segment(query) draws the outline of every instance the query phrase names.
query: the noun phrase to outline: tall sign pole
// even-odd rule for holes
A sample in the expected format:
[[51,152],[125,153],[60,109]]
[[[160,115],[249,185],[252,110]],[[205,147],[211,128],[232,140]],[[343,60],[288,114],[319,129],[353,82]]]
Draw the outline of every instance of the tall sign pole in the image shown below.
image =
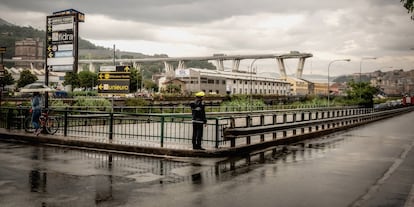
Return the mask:
[[[73,9],[66,10],[55,12],[46,18],[46,35],[45,80],[45,85],[49,86],[49,71],[64,72],[71,72],[78,73],[78,52],[79,22],[84,22],[85,18],[85,14]],[[46,92],[45,97],[45,107],[48,108],[48,95]]]
[[[3,56],[6,51],[6,47],[0,47],[1,60],[0,65],[0,78],[4,78],[5,76],[5,71],[3,63]],[[0,82],[0,107],[2,106],[2,102],[3,88],[5,84],[6,83]]]

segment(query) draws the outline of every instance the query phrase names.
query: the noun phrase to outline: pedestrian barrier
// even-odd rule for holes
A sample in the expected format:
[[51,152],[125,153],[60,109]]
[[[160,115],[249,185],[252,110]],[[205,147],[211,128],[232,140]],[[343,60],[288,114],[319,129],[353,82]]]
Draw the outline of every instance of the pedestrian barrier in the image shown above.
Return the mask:
[[[208,151],[214,151],[218,154],[235,153],[283,144],[287,144],[356,126],[403,113],[412,111],[414,107],[393,108],[388,110],[377,111],[373,109],[359,108],[326,108],[286,110],[272,110],[248,112],[228,113],[209,113],[202,144]],[[59,121],[60,128],[54,137],[95,143],[142,147],[154,147],[166,149],[177,149],[192,150],[192,123],[190,114],[148,114],[93,111],[50,109],[50,113]],[[5,128],[9,130],[20,130],[17,123],[25,116],[29,115],[28,108],[19,107],[15,108],[0,108],[0,128]]]

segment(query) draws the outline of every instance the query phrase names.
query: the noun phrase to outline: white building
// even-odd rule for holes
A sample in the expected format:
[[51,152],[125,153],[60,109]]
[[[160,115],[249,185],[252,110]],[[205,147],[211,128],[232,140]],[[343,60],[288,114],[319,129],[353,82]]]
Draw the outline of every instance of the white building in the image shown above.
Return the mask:
[[[12,67],[10,68],[4,68],[6,69],[8,73],[10,73],[14,80],[17,81],[20,79],[20,73],[25,70],[28,70],[34,75],[38,78],[37,82],[45,82],[45,73],[44,69],[30,69],[16,68]],[[59,72],[53,72],[49,71],[49,85],[54,86],[58,86],[63,84],[65,73]]]
[[[254,73],[234,72],[213,70],[193,68],[189,68],[185,69],[176,69],[174,74],[167,74],[167,79],[171,79],[176,78],[185,82],[186,92],[189,93],[193,93],[199,91],[203,91],[210,94],[224,94],[228,93],[233,94],[260,94],[267,95],[265,94],[282,95],[290,95],[290,84],[287,82],[276,78],[259,76]],[[165,87],[160,84],[160,88]]]

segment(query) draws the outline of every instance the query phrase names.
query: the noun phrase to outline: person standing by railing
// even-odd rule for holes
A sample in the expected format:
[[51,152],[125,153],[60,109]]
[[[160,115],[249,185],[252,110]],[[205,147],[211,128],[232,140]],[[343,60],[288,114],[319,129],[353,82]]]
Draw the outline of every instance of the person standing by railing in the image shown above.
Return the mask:
[[193,132],[192,139],[193,149],[204,150],[201,146],[202,139],[203,135],[203,125],[206,126],[207,121],[205,111],[205,106],[202,100],[205,95],[205,93],[203,92],[199,92],[195,94],[196,96],[196,100],[190,104],[192,112],[192,116]]
[[34,134],[35,133],[37,136],[41,131],[40,126],[39,119],[41,115],[42,101],[42,99],[39,92],[34,92],[33,95],[31,102],[32,116],[32,124],[35,130]]

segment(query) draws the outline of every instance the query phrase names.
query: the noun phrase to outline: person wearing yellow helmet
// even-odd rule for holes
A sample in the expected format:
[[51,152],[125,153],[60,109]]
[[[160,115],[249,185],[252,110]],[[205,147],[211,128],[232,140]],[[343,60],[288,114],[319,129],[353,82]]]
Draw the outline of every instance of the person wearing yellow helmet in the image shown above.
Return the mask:
[[202,150],[204,150],[201,146],[202,139],[203,135],[203,125],[206,126],[207,121],[205,111],[205,106],[202,100],[202,99],[205,95],[205,93],[201,91],[195,94],[196,100],[190,104],[190,105],[192,112],[192,116],[193,130],[192,139],[193,149]]
[[197,97],[204,97],[205,95],[206,94],[202,91],[199,92],[194,95]]

